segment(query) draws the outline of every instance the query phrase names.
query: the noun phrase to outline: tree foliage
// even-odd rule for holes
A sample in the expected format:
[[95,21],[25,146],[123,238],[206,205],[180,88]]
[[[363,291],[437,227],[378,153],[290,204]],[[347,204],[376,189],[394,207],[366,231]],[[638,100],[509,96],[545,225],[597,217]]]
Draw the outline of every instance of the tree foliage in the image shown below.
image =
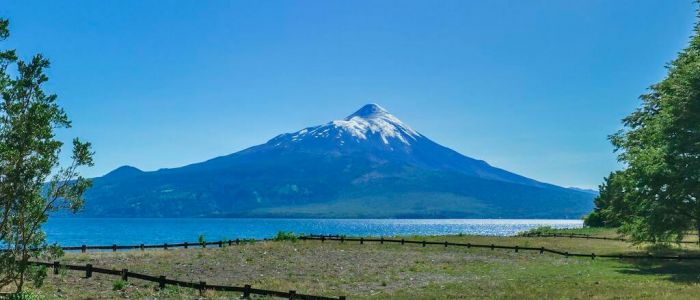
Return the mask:
[[625,186],[627,182],[623,171],[615,171],[604,179],[604,183],[599,186],[599,194],[594,200],[595,210],[585,218],[585,222],[588,226],[599,227],[618,227],[622,225],[621,221],[626,216],[630,215],[628,204],[625,198],[630,189]]
[[[72,145],[72,161],[69,166],[60,167],[59,156],[63,143],[56,139],[54,131],[59,128],[69,128],[71,124],[66,114],[56,103],[57,95],[44,93],[42,86],[49,78],[43,73],[50,63],[39,54],[28,61],[19,60],[13,49],[0,52],[0,91],[2,98],[0,105],[0,245],[5,251],[0,252],[0,287],[14,284],[20,292],[26,278],[32,278],[33,283],[40,283],[45,271],[27,264],[31,258],[49,258],[60,254],[59,248],[48,246],[41,226],[46,222],[50,213],[63,209],[77,211],[83,204],[82,195],[92,183],[78,174],[78,167],[92,165],[92,154],[89,144],[74,138]],[[0,20],[0,41],[9,37],[8,20]],[[11,67],[17,67],[13,77],[7,69]]]
[[693,36],[688,47],[678,54],[677,58],[669,64],[666,78],[657,84],[651,86],[648,93],[641,96],[642,105],[623,120],[624,128],[609,138],[619,154],[618,158],[627,168],[612,174],[601,187],[601,195],[596,201],[596,208],[588,223],[600,222],[612,225],[621,225],[621,229],[637,240],[670,241],[680,240],[688,231],[700,229],[700,142],[700,25],[696,25]]

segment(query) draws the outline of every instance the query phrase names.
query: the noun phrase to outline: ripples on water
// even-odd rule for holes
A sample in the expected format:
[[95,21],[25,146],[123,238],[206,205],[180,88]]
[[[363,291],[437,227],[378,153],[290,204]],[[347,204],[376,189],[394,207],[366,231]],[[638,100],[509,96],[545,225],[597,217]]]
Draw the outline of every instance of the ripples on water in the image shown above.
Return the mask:
[[88,245],[180,243],[186,241],[196,241],[199,235],[204,235],[210,241],[224,239],[247,238],[265,238],[274,236],[278,231],[290,231],[295,233],[316,234],[338,234],[352,236],[436,235],[457,234],[462,233],[469,234],[503,236],[514,235],[521,231],[541,226],[550,226],[556,228],[579,228],[583,225],[581,220],[531,220],[483,219],[203,219],[197,218],[167,219],[53,218],[44,227],[50,242],[56,242],[62,245]]

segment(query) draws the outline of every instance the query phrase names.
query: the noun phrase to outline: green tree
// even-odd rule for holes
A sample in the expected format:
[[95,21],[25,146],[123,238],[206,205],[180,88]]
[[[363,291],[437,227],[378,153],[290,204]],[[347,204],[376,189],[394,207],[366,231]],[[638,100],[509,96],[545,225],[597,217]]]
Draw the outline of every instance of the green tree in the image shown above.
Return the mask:
[[[677,58],[667,66],[668,71],[665,79],[650,87],[650,91],[640,97],[643,105],[623,120],[624,129],[611,136],[611,141],[619,153],[618,159],[625,164],[626,168],[620,172],[621,179],[617,187],[624,186],[624,194],[611,196],[605,201],[624,201],[627,209],[622,216],[619,210],[608,216],[609,221],[619,221],[622,225],[621,229],[637,240],[667,241],[680,240],[689,230],[698,230],[698,237],[700,241],[700,156],[700,25],[696,25],[689,46],[680,53]],[[620,208],[611,209],[599,206],[596,211],[614,211]]]
[[[71,124],[66,114],[56,103],[56,95],[44,93],[42,86],[48,79],[43,70],[49,67],[49,61],[37,54],[28,62],[18,59],[13,50],[0,52],[0,91],[2,95],[0,106],[0,247],[7,251],[0,252],[0,288],[14,284],[20,293],[27,278],[32,278],[35,284],[39,284],[46,270],[32,266],[27,263],[31,258],[49,258],[61,254],[57,248],[47,245],[41,226],[47,221],[49,213],[64,209],[76,211],[83,205],[82,195],[91,184],[90,180],[79,176],[78,167],[92,165],[92,154],[89,143],[84,143],[77,139],[73,140],[72,163],[62,168],[59,163],[59,156],[63,143],[55,138],[54,129],[68,128]],[[3,19],[0,23],[0,41],[9,37],[8,21]],[[13,77],[7,72],[10,65],[17,68]]]
[[631,215],[630,210],[625,198],[629,192],[624,171],[615,171],[604,179],[604,183],[599,186],[599,195],[594,199],[595,207],[594,211],[585,218],[584,223],[589,226],[598,227],[620,227],[623,221]]

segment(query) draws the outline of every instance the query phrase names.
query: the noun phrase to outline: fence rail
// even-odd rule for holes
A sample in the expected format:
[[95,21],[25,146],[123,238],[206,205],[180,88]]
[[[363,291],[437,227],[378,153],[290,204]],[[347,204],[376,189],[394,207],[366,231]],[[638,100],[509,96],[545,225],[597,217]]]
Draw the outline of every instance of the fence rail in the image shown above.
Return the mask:
[[30,261],[29,263],[36,266],[44,266],[48,268],[52,268],[54,274],[58,274],[61,269],[76,271],[85,271],[85,278],[91,278],[94,273],[98,273],[116,276],[120,276],[122,280],[126,281],[131,278],[158,283],[161,290],[167,285],[173,285],[188,288],[198,289],[201,293],[207,290],[223,291],[228,292],[238,292],[243,293],[243,298],[248,298],[253,295],[279,297],[289,299],[312,300],[345,300],[346,296],[332,297],[300,294],[293,290],[286,292],[253,288],[249,284],[242,287],[237,286],[211,285],[203,281],[197,282],[192,282],[169,279],[164,276],[155,276],[133,272],[126,269],[118,270],[94,267],[90,264],[86,264],[85,266],[79,265],[62,264],[56,260],[54,263],[34,261]]
[[337,241],[341,243],[348,242],[358,242],[363,245],[366,242],[377,242],[381,244],[388,243],[398,243],[402,245],[409,244],[418,244],[424,247],[428,245],[437,245],[446,247],[451,246],[474,248],[485,248],[493,250],[498,249],[514,250],[515,252],[524,251],[536,251],[541,254],[546,253],[550,253],[567,257],[585,257],[593,259],[598,258],[633,259],[673,260],[700,260],[700,256],[688,255],[678,255],[674,256],[666,255],[631,255],[617,254],[573,253],[542,247],[532,247],[510,246],[490,244],[454,243],[455,242],[424,241],[397,239],[373,238],[360,238],[312,235],[314,236],[302,236],[298,238],[301,240],[315,240],[323,242],[327,241]]
[[[611,237],[605,237],[593,236],[586,234],[568,234],[546,233],[525,233],[518,236],[521,237],[551,237],[570,238],[589,239],[608,240],[630,242],[630,239]],[[676,243],[687,244],[700,244],[700,242],[688,241],[680,241]],[[647,242],[652,242],[651,240]]]
[[[80,251],[84,253],[88,250],[111,250],[115,252],[119,250],[133,250],[158,249],[185,248],[205,248],[208,246],[216,246],[220,247],[237,245],[245,243],[268,241],[271,241],[275,239],[236,239],[234,240],[225,240],[209,242],[188,242],[171,244],[167,243],[159,244],[120,245],[92,245],[70,246],[59,246],[59,248],[65,251]],[[5,248],[6,249],[0,249],[0,251],[11,251]]]
[[[159,244],[117,245],[96,245],[64,246],[58,247],[65,251],[80,251],[84,253],[90,250],[111,250],[114,252],[121,250],[168,249],[177,248],[205,248],[208,246],[213,246],[220,247],[238,245],[247,243],[270,241],[276,240],[271,238],[255,239],[238,239],[232,240],[224,240],[208,242],[187,242],[171,244],[167,243]],[[424,241],[408,240],[403,239],[367,238],[348,237],[341,235],[331,235],[311,234],[298,236],[299,240],[336,240],[341,242],[348,241],[391,243],[435,245],[458,246],[481,248],[506,249],[516,250],[541,250],[542,248],[480,244]],[[628,242],[629,240],[623,238],[601,237],[584,234],[529,233],[520,235],[518,237],[549,237],[570,238],[589,239],[608,240]],[[606,255],[584,254],[568,254],[568,256],[606,257],[617,258],[640,258],[683,259],[700,259],[700,256],[694,256],[690,255],[682,256],[674,256],[634,255]],[[565,252],[544,248],[544,252],[559,254],[567,254]],[[699,242],[681,241],[681,243],[688,244],[696,244]],[[8,251],[6,248],[0,251]]]

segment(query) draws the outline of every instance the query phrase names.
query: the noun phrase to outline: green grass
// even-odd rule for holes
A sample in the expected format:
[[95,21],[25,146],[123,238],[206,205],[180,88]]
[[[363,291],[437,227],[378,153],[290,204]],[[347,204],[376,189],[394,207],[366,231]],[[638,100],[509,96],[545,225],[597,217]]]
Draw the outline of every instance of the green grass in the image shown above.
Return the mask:
[[[205,281],[209,284],[238,285],[250,284],[257,288],[330,296],[346,295],[350,299],[470,299],[474,298],[521,299],[695,299],[700,292],[700,261],[660,261],[572,258],[534,252],[497,250],[454,247],[388,244],[326,241],[281,241],[250,243],[225,248],[185,249],[77,254],[67,254],[61,262],[86,264],[116,269],[127,268],[132,271],[187,281]],[[66,275],[49,275],[43,288],[35,291],[48,298],[93,299],[132,298],[189,299],[198,297],[198,291],[169,286],[161,290],[153,283],[130,279],[129,284],[120,290],[110,289],[116,277],[98,274],[89,279],[83,278],[84,273],[68,271]],[[616,241],[562,238],[455,236],[415,237],[419,240],[544,247],[571,252],[605,254],[640,254],[656,251],[700,254],[697,245],[670,246],[662,249]],[[235,298],[238,294],[207,292],[206,299]],[[592,234],[605,236],[618,234],[610,230],[601,230]]]
[[37,293],[30,291],[25,291],[21,293],[19,293],[11,294],[7,296],[0,296],[0,300],[42,300],[46,298]]
[[534,234],[571,234],[590,235],[601,236],[613,236],[617,237],[619,234],[614,230],[609,228],[589,227],[580,228],[572,229],[558,229],[548,226],[542,226],[540,227],[534,228],[520,233],[521,236],[525,235]]
[[112,286],[112,290],[115,291],[119,291],[124,289],[128,283],[125,281],[121,279],[116,279],[118,280],[113,281]]

